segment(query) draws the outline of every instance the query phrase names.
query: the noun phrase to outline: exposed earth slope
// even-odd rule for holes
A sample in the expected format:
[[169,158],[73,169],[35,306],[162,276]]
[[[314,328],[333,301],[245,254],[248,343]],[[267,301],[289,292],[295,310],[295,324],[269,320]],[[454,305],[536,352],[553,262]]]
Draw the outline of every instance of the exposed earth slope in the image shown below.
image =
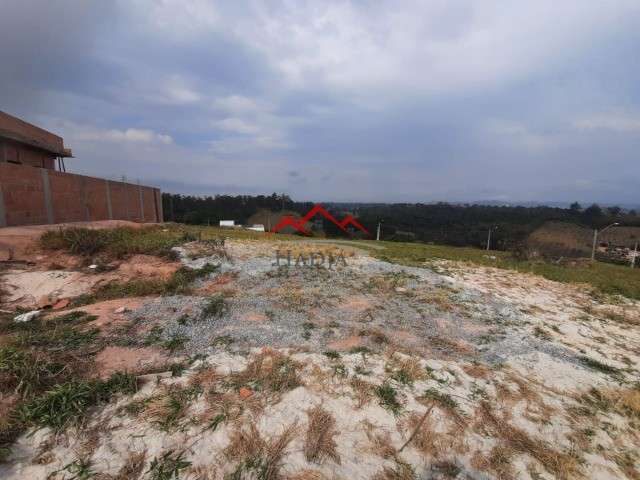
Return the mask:
[[[44,478],[336,479],[509,478],[639,478],[640,424],[640,301],[603,294],[587,286],[554,282],[535,275],[431,257],[406,266],[382,260],[379,250],[342,244],[283,241],[267,235],[221,240],[222,231],[202,241],[188,234],[170,244],[172,256],[136,254],[105,258],[31,249],[29,263],[13,263],[2,272],[4,310],[51,305],[35,323],[15,325],[7,315],[2,331],[0,365],[1,414],[21,417],[21,429],[0,467],[1,479]],[[68,361],[70,366],[49,384],[36,393],[25,391],[25,382],[16,382],[15,350],[50,362]],[[176,227],[156,228],[159,235],[171,235]],[[182,274],[189,285],[175,279]]]

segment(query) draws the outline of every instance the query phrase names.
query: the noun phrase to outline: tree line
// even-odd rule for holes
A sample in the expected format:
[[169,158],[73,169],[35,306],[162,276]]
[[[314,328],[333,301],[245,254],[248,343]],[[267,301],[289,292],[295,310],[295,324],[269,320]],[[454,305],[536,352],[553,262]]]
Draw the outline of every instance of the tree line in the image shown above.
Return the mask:
[[[488,230],[492,229],[492,248],[505,249],[513,248],[525,241],[530,233],[545,223],[550,221],[571,223],[590,228],[601,228],[614,222],[630,226],[640,226],[640,217],[635,210],[626,211],[616,206],[605,208],[595,204],[584,207],[575,202],[568,208],[541,206],[530,207],[518,206],[497,206],[473,204],[460,205],[441,202],[434,204],[411,203],[388,204],[325,204],[326,209],[339,220],[350,213],[374,235],[380,221],[383,240],[430,242],[458,246],[485,246]],[[251,216],[261,210],[276,212],[287,210],[303,215],[314,205],[309,202],[297,202],[284,194],[249,196],[245,195],[189,196],[163,193],[163,207],[165,220],[189,224],[218,225],[219,220],[234,220],[238,223],[246,223]],[[324,218],[322,222],[324,234],[330,237],[343,235],[339,228]]]

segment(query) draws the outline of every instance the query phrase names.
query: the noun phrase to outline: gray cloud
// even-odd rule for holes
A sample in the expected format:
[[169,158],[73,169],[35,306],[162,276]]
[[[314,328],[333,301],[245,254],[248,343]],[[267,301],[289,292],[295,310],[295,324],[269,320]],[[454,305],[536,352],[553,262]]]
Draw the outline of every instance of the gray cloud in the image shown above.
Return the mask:
[[640,179],[640,107],[638,51],[640,7],[636,1],[593,2],[544,0],[533,3],[462,0],[458,2],[270,2],[151,1],[145,0],[108,2],[63,0],[53,3],[7,0],[0,18],[0,108],[63,134],[78,158],[69,162],[74,171],[101,176],[137,178],[172,191],[201,194],[286,192],[301,200],[410,201],[501,199],[510,200],[637,202],[637,186]]

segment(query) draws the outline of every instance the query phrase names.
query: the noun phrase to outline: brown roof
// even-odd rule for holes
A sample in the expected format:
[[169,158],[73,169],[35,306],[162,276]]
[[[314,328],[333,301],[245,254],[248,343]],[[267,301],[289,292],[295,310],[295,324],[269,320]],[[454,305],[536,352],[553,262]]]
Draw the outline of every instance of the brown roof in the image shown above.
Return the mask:
[[21,143],[64,157],[72,157],[71,150],[64,147],[63,139],[56,135],[4,112],[0,111],[0,137]]

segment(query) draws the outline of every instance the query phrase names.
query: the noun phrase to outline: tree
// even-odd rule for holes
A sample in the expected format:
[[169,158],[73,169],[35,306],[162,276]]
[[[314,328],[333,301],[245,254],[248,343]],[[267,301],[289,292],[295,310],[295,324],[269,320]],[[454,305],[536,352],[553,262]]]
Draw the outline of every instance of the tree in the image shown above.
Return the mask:
[[575,212],[580,211],[582,208],[579,202],[573,202],[570,206],[570,210],[574,211]]
[[617,206],[612,206],[607,209],[610,215],[614,216],[618,216],[622,210],[621,207]]
[[585,209],[583,213],[587,217],[596,217],[601,216],[603,212],[601,208],[598,204],[595,203]]
[[637,213],[635,209],[633,209],[628,212],[629,217],[630,216],[635,216],[633,217],[637,216]]

